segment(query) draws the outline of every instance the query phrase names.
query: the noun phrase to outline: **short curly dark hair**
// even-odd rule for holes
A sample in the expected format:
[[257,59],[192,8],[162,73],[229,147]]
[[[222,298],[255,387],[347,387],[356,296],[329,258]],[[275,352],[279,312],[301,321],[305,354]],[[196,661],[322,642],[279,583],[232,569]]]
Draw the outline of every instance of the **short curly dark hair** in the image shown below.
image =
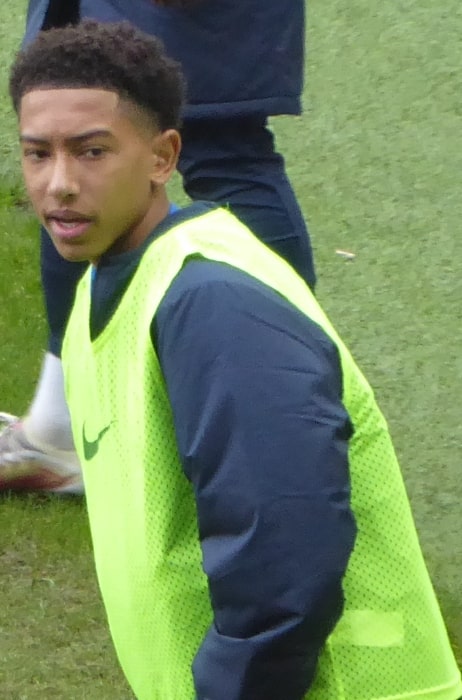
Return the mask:
[[91,20],[86,20],[77,25],[41,32],[31,44],[18,53],[10,71],[9,89],[15,112],[19,112],[21,99],[26,93],[36,89],[57,88],[94,88],[111,90],[145,110],[160,129],[179,128],[184,97],[184,81],[179,64],[165,55],[162,41],[139,30],[127,22],[101,23]]

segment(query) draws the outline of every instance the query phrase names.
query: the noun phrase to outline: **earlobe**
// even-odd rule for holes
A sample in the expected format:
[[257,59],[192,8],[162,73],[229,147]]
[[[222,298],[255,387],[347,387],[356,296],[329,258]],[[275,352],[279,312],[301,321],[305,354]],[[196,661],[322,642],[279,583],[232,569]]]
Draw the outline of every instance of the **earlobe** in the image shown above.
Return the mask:
[[168,129],[153,137],[152,148],[153,165],[151,178],[153,185],[165,185],[171,177],[176,168],[181,148],[181,137],[178,131],[174,129]]

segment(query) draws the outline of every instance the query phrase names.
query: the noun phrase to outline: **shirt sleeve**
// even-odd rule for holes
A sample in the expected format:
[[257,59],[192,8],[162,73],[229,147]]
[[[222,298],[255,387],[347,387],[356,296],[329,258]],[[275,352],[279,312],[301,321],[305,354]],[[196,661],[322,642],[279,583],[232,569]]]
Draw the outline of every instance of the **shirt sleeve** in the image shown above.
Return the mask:
[[225,696],[229,700],[301,700],[312,683],[319,653],[343,609],[342,580],[355,539],[355,525],[349,502],[348,441],[353,430],[342,402],[342,377],[337,349],[323,331],[275,292],[240,271],[218,263],[192,261],[178,275],[157,312],[153,335],[171,403],[180,457],[195,494],[200,539],[214,618],[192,664],[197,700],[219,700]]

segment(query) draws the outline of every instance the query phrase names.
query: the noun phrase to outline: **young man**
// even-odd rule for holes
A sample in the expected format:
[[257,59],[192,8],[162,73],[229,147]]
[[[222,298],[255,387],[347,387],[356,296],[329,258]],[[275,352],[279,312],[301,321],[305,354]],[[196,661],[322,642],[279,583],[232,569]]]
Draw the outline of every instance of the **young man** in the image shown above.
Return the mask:
[[[183,64],[188,86],[188,102],[184,111],[183,147],[178,164],[186,192],[194,199],[206,199],[227,206],[260,237],[294,266],[312,287],[315,279],[310,243],[303,217],[285,172],[283,159],[275,150],[273,137],[266,124],[270,115],[299,113],[303,80],[305,0],[248,0],[244,3],[226,0],[29,0],[25,44],[29,43],[40,30],[78,22],[80,18],[92,18],[102,21],[128,20],[145,31],[162,38],[169,54]],[[50,334],[50,343],[35,396],[25,418],[21,420],[3,413],[10,426],[0,435],[0,488],[33,488],[64,491],[81,489],[81,476],[71,437],[68,413],[64,398],[60,354],[62,337],[74,296],[76,284],[86,265],[70,265],[57,254],[46,233],[42,231],[41,254],[42,277]]]
[[9,86],[19,120],[24,178],[35,210],[58,252],[70,262],[88,260],[92,264],[79,285],[64,344],[63,361],[75,443],[83,468],[98,578],[119,659],[136,696],[141,700],[355,700],[455,700],[462,694],[462,684],[419,547],[402,480],[385,423],[367,383],[301,277],[226,210],[201,203],[173,211],[164,189],[180,153],[179,117],[182,87],[179,70],[152,38],[126,25],[83,23],[77,27],[45,32],[14,62]]

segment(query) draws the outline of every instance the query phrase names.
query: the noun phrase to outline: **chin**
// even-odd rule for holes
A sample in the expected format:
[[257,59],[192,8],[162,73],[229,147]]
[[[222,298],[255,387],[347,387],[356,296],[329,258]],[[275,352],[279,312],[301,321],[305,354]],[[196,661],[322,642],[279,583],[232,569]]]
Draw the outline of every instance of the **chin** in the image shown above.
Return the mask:
[[56,246],[57,251],[62,258],[69,262],[81,263],[82,262],[89,262],[94,256],[82,250],[65,248]]

